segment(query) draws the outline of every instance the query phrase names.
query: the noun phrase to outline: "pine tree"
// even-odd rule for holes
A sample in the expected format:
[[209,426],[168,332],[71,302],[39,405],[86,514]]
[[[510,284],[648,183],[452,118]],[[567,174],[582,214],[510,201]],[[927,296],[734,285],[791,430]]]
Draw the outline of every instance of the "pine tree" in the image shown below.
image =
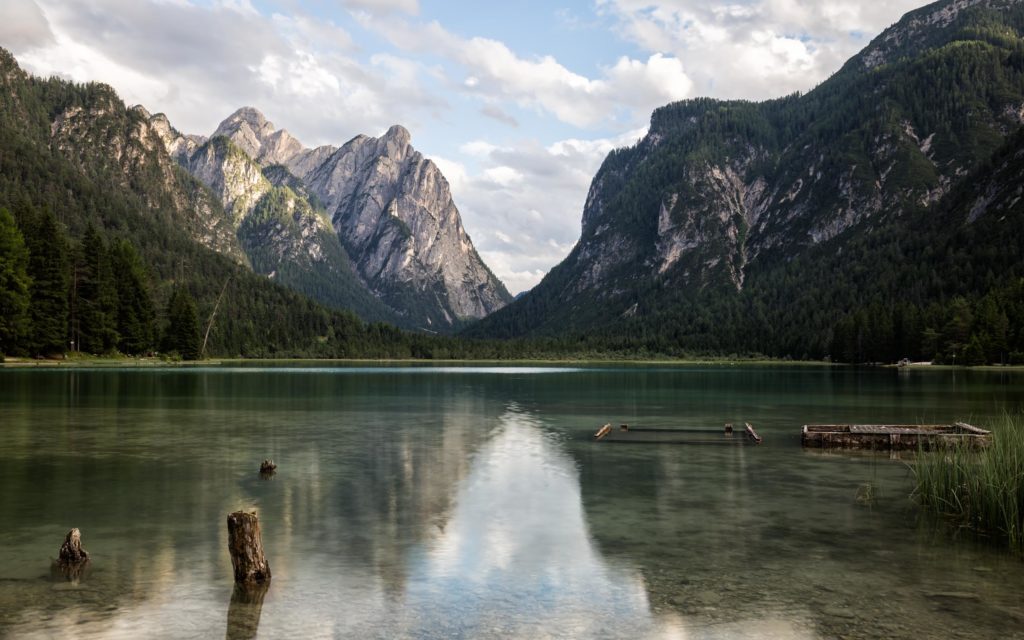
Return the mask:
[[96,229],[90,225],[85,233],[77,255],[73,296],[77,307],[77,319],[78,349],[88,353],[104,353],[116,347],[118,339],[116,328],[117,318],[117,294],[106,246]]
[[200,335],[197,317],[196,305],[193,298],[186,290],[179,288],[172,294],[168,307],[168,324],[164,339],[164,350],[170,352],[177,352],[184,360],[197,360],[200,355]]
[[948,357],[960,356],[970,340],[974,317],[968,301],[962,297],[957,297],[952,300],[949,306],[949,320],[943,330],[943,336],[946,341],[945,352]]
[[28,311],[31,281],[28,272],[29,255],[21,233],[15,224],[13,217],[7,209],[0,209],[0,353],[9,353],[17,351],[24,340],[28,330]]
[[30,349],[33,354],[46,356],[64,353],[67,344],[68,312],[68,244],[52,213],[47,210],[33,216],[27,223],[26,239],[30,253],[29,272],[32,279],[30,311],[31,323]]
[[118,308],[116,329],[119,337],[118,348],[124,354],[143,354],[153,349],[155,338],[155,312],[147,283],[148,277],[139,255],[127,240],[119,240],[112,243],[109,250],[110,261],[113,272],[117,274],[116,288],[118,301]]

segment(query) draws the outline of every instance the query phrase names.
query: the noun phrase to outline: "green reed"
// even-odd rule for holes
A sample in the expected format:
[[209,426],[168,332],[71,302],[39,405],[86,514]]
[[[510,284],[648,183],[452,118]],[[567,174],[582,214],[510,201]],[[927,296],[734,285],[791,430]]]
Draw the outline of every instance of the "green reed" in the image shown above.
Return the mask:
[[916,479],[915,498],[926,508],[945,517],[958,526],[969,529],[981,535],[1005,541],[1015,551],[1024,553],[1024,414],[1016,415],[1005,415],[991,426],[993,431],[991,444],[984,449],[975,450],[968,446],[957,446],[927,453],[921,453],[912,468]]

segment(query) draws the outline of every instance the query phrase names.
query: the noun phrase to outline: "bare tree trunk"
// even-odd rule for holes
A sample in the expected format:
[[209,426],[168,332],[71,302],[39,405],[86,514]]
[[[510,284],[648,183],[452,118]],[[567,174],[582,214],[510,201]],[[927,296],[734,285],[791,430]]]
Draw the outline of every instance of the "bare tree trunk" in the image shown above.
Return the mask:
[[239,511],[228,515],[227,519],[229,542],[229,547],[234,573],[235,582],[239,584],[261,583],[270,581],[271,576],[270,567],[265,557],[261,537],[261,532],[256,512],[247,513]]
[[230,282],[230,276],[225,282],[219,295],[212,312],[207,325],[200,354],[201,359],[206,357],[206,349],[209,335],[218,309],[224,295],[227,287]]

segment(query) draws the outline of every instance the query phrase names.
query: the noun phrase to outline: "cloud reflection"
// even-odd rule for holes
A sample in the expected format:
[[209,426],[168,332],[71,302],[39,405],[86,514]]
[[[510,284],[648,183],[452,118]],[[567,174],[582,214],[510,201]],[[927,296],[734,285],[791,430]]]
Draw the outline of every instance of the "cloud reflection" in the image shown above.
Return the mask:
[[545,432],[535,418],[512,409],[504,415],[496,435],[476,455],[469,473],[458,488],[454,511],[443,532],[413,563],[405,607],[420,614],[406,631],[412,636],[452,633],[467,637],[493,635],[527,637],[554,636],[590,637],[628,632],[649,636],[656,633],[657,624],[651,617],[642,576],[634,570],[607,565],[591,542],[582,505],[578,471],[555,437]]

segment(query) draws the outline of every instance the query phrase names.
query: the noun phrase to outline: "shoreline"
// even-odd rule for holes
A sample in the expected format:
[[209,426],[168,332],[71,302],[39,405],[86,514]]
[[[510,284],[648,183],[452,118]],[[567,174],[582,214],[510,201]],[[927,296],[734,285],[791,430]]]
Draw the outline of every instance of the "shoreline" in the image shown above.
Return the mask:
[[310,365],[376,365],[387,366],[398,365],[481,366],[581,365],[680,366],[694,365],[707,366],[775,366],[800,367],[825,367],[844,366],[821,361],[802,361],[759,359],[660,359],[568,358],[492,360],[494,359],[415,359],[411,358],[385,359],[335,358],[329,359],[307,358],[214,358],[192,361],[172,361],[159,358],[105,357],[76,357],[62,360],[9,357],[0,363],[1,368],[174,368],[293,364]]
[[[743,366],[756,367],[854,368],[856,366],[829,362],[761,359],[663,359],[567,358],[499,360],[477,359],[357,359],[275,358],[215,358],[193,361],[173,361],[150,357],[143,358],[123,357],[90,357],[60,359],[8,358],[0,364],[0,369],[44,368],[49,369],[78,368],[190,368],[270,365],[275,366],[292,364],[304,366],[427,366],[580,366],[677,367],[682,366],[727,367]],[[921,371],[953,371],[1024,372],[1023,365],[987,365],[971,367],[947,365],[913,364],[908,366],[882,365],[870,368]]]

